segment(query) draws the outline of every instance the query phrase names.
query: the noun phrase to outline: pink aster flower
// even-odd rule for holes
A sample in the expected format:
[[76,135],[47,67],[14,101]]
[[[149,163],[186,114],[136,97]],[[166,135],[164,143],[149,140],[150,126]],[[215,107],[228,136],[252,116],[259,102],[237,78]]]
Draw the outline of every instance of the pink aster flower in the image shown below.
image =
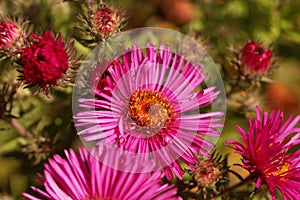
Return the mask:
[[69,151],[65,150],[66,159],[56,155],[51,159],[49,159],[49,163],[45,165],[44,176],[39,175],[38,181],[42,184],[44,188],[40,189],[33,186],[31,188],[38,194],[35,196],[27,193],[23,193],[23,196],[31,200],[36,200],[41,198],[51,200],[53,199],[58,200],[90,200],[103,199],[107,200],[124,199],[138,200],[139,199],[154,199],[158,200],[169,199],[181,199],[180,197],[176,197],[177,189],[172,185],[162,184],[162,173],[157,171],[151,174],[147,173],[140,174],[120,171],[109,167],[100,162],[98,156],[102,159],[107,159],[114,163],[114,165],[121,165],[125,169],[130,169],[143,166],[138,163],[131,162],[131,160],[122,156],[121,154],[117,155],[113,150],[105,148],[97,150],[93,149],[93,153],[89,154],[86,149],[81,148],[79,154],[70,149]]
[[247,169],[252,173],[255,173],[258,177],[256,187],[259,188],[263,182],[266,183],[271,192],[272,198],[274,200],[276,199],[276,188],[280,191],[284,199],[291,199],[295,200],[299,199],[300,189],[300,150],[298,149],[290,150],[300,143],[300,128],[295,127],[300,119],[300,114],[292,121],[292,115],[283,123],[283,112],[274,110],[271,113],[269,117],[267,112],[265,112],[261,116],[259,108],[257,108],[257,115],[256,119],[249,119],[249,126],[248,133],[238,126],[237,129],[242,136],[242,140],[244,144],[234,141],[229,141],[227,142],[233,144],[236,152],[243,156],[243,167]]
[[4,50],[9,48],[14,45],[20,36],[21,36],[19,28],[17,23],[12,21],[1,21],[0,24],[0,50]]
[[260,45],[252,41],[251,41],[246,44],[242,50],[242,54],[241,57],[245,71],[251,74],[253,74],[258,73],[258,74],[267,72],[270,67],[270,64],[272,56],[272,51],[268,49],[267,49]]
[[106,69],[93,90],[97,98],[79,98],[80,106],[91,110],[80,110],[74,117],[77,121],[76,126],[81,129],[78,133],[86,141],[97,141],[98,146],[109,142],[124,150],[138,154],[142,154],[154,159],[159,167],[163,168],[168,179],[172,179],[175,173],[177,177],[181,178],[184,171],[179,163],[180,160],[185,163],[193,170],[194,164],[199,162],[196,155],[206,155],[215,144],[206,137],[218,138],[220,134],[219,128],[223,126],[219,122],[223,112],[198,111],[202,107],[208,105],[218,96],[219,92],[215,91],[215,87],[202,88],[201,84],[208,74],[202,74],[203,67],[186,60],[184,56],[180,56],[171,52],[169,47],[157,49],[155,46],[148,44],[144,54],[141,48],[135,46],[131,49],[126,50],[122,56],[114,60]]
[[51,31],[47,31],[40,35],[32,34],[29,40],[29,46],[21,49],[20,51],[21,53],[20,62],[22,66],[22,71],[23,75],[21,79],[28,85],[36,85],[41,88],[47,93],[50,86],[57,86],[59,81],[65,78],[68,69],[74,64],[74,60],[76,55],[73,44],[68,41],[65,43],[59,34],[56,38]]

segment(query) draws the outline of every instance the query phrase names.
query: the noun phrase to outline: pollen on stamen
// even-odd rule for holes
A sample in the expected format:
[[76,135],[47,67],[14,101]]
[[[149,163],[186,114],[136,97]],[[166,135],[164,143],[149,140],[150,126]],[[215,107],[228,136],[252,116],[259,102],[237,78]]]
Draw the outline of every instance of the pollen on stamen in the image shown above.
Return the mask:
[[142,90],[136,90],[132,95],[129,101],[129,114],[131,118],[137,125],[142,126],[148,126],[152,128],[156,128],[161,127],[168,124],[167,123],[171,120],[174,113],[173,108],[171,104],[167,98],[161,93],[151,89],[146,89]]
[[285,174],[289,169],[290,168],[290,164],[286,162],[284,164],[278,167],[277,166],[277,171],[273,172],[272,175],[275,176],[281,176]]

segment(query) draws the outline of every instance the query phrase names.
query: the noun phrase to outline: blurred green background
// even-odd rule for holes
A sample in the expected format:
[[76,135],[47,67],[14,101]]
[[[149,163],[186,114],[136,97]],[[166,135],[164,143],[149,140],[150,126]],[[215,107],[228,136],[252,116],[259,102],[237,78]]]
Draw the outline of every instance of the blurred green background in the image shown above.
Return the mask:
[[[275,83],[262,84],[263,92],[260,101],[270,109],[275,108],[281,109],[287,114],[300,114],[300,0],[251,0],[247,1],[237,0],[128,0],[116,0],[113,4],[120,5],[125,10],[128,17],[128,24],[126,29],[148,26],[169,28],[189,34],[193,31],[205,38],[205,47],[216,63],[224,63],[229,45],[243,45],[250,39],[258,41],[265,45],[271,45],[274,55],[279,57],[277,64],[281,67],[274,72]],[[14,104],[15,110],[24,126],[33,130],[50,134],[55,134],[55,143],[54,153],[62,154],[62,149],[70,147],[77,148],[80,144],[73,127],[71,104],[71,88],[54,90],[50,99],[42,95],[33,97],[30,91],[21,90]],[[64,2],[57,0],[0,0],[0,15],[23,16],[30,21],[33,26],[34,31],[38,32],[50,29],[71,36],[76,42],[76,48],[80,54],[87,55],[90,49],[82,45],[77,39],[79,34],[74,27],[80,23],[76,17],[80,12],[80,1],[70,1]],[[37,171],[42,172],[43,162],[37,165],[32,165],[24,155],[19,153],[22,138],[7,124],[0,122],[0,199],[19,199],[22,192],[29,191],[29,185],[35,184],[34,177]],[[235,130],[236,123],[248,127],[245,115],[238,113],[230,107],[227,114],[225,127],[222,133],[222,137],[218,143],[218,149],[225,153],[230,151],[223,146],[224,140],[239,137]],[[229,156],[230,163],[239,162],[239,156]],[[6,77],[1,69],[1,79]],[[5,63],[1,63],[1,68],[5,68]],[[242,174],[246,175],[246,171],[240,170]],[[263,198],[258,196],[257,199]]]

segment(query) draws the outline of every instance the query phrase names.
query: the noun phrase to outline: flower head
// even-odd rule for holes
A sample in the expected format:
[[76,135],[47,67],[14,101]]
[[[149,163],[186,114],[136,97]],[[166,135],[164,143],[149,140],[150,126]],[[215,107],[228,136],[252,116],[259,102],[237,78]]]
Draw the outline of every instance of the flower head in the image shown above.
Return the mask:
[[[63,158],[56,154],[52,159],[49,159],[49,163],[45,165],[44,176],[39,175],[38,181],[44,186],[43,190],[37,188],[33,186],[31,188],[36,192],[44,199],[67,199],[80,200],[84,199],[88,200],[101,199],[109,200],[122,199],[130,199],[134,200],[141,199],[181,199],[180,197],[176,197],[177,189],[172,186],[161,182],[162,177],[162,173],[158,171],[151,174],[147,173],[133,173],[120,171],[103,164],[98,160],[98,156],[105,159],[109,159],[116,165],[121,165],[125,169],[130,169],[143,166],[139,163],[135,163],[110,149],[105,148],[101,149],[93,149],[90,155],[87,150],[82,148],[77,154],[73,150],[65,151],[66,158]],[[37,198],[29,194],[25,193],[22,195],[28,199],[35,200]]]
[[67,70],[70,69],[71,71],[71,66],[76,63],[75,58],[76,54],[74,51],[74,45],[68,41],[65,43],[60,34],[55,38],[52,32],[47,31],[39,35],[31,34],[32,39],[29,39],[29,46],[21,49],[20,61],[22,68],[23,75],[20,80],[24,81],[26,85],[36,85],[41,88],[47,93],[50,86],[57,86],[60,81],[68,78]]
[[246,44],[242,50],[241,57],[245,72],[251,74],[251,73],[256,74],[262,74],[266,72],[267,72],[270,67],[270,64],[272,56],[272,51],[268,49],[267,49],[260,45],[252,41],[251,41]]
[[258,107],[257,110],[257,115],[256,119],[249,119],[249,127],[248,132],[244,131],[240,126],[236,127],[242,136],[242,140],[244,144],[234,141],[227,141],[235,146],[232,147],[236,150],[236,152],[243,156],[243,167],[247,169],[252,173],[257,174],[258,177],[256,187],[259,188],[264,181],[270,190],[273,199],[276,200],[276,189],[279,189],[285,199],[298,199],[300,192],[300,150],[292,150],[292,148],[300,143],[300,129],[294,126],[300,121],[300,117],[299,114],[292,122],[292,115],[283,123],[283,113],[280,111],[273,110],[268,118],[268,112],[264,112],[262,116]]
[[80,107],[91,108],[91,110],[80,110],[74,117],[77,121],[76,126],[82,129],[77,133],[83,136],[84,141],[97,141],[99,146],[108,142],[124,150],[140,155],[145,155],[156,160],[158,166],[164,169],[168,179],[174,178],[174,172],[180,179],[184,171],[179,163],[179,159],[187,164],[190,168],[194,169],[194,163],[198,163],[197,154],[206,155],[215,144],[205,137],[219,138],[220,133],[218,128],[223,127],[219,122],[222,112],[204,112],[199,115],[199,108],[208,105],[220,94],[212,87],[199,89],[201,84],[208,74],[202,74],[203,67],[185,60],[184,56],[180,56],[171,52],[169,47],[160,47],[159,51],[155,46],[149,44],[144,53],[140,47],[134,45],[132,49],[127,49],[121,57],[114,59],[103,74],[96,87],[92,86],[94,95],[97,95],[95,99],[85,98],[79,99]]

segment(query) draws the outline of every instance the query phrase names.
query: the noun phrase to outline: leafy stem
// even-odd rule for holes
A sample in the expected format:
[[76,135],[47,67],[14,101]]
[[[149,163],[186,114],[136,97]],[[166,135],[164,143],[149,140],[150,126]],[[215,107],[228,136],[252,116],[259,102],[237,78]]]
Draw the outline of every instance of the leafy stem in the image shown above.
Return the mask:
[[235,185],[232,186],[226,189],[217,195],[216,197],[219,197],[227,193],[230,193],[231,192],[237,188],[242,186],[253,180],[254,178],[253,174],[251,174],[244,179]]
[[7,118],[9,119],[4,120],[13,127],[20,135],[25,137],[30,138],[32,137],[31,134],[29,134],[23,125],[16,120],[12,118]]

